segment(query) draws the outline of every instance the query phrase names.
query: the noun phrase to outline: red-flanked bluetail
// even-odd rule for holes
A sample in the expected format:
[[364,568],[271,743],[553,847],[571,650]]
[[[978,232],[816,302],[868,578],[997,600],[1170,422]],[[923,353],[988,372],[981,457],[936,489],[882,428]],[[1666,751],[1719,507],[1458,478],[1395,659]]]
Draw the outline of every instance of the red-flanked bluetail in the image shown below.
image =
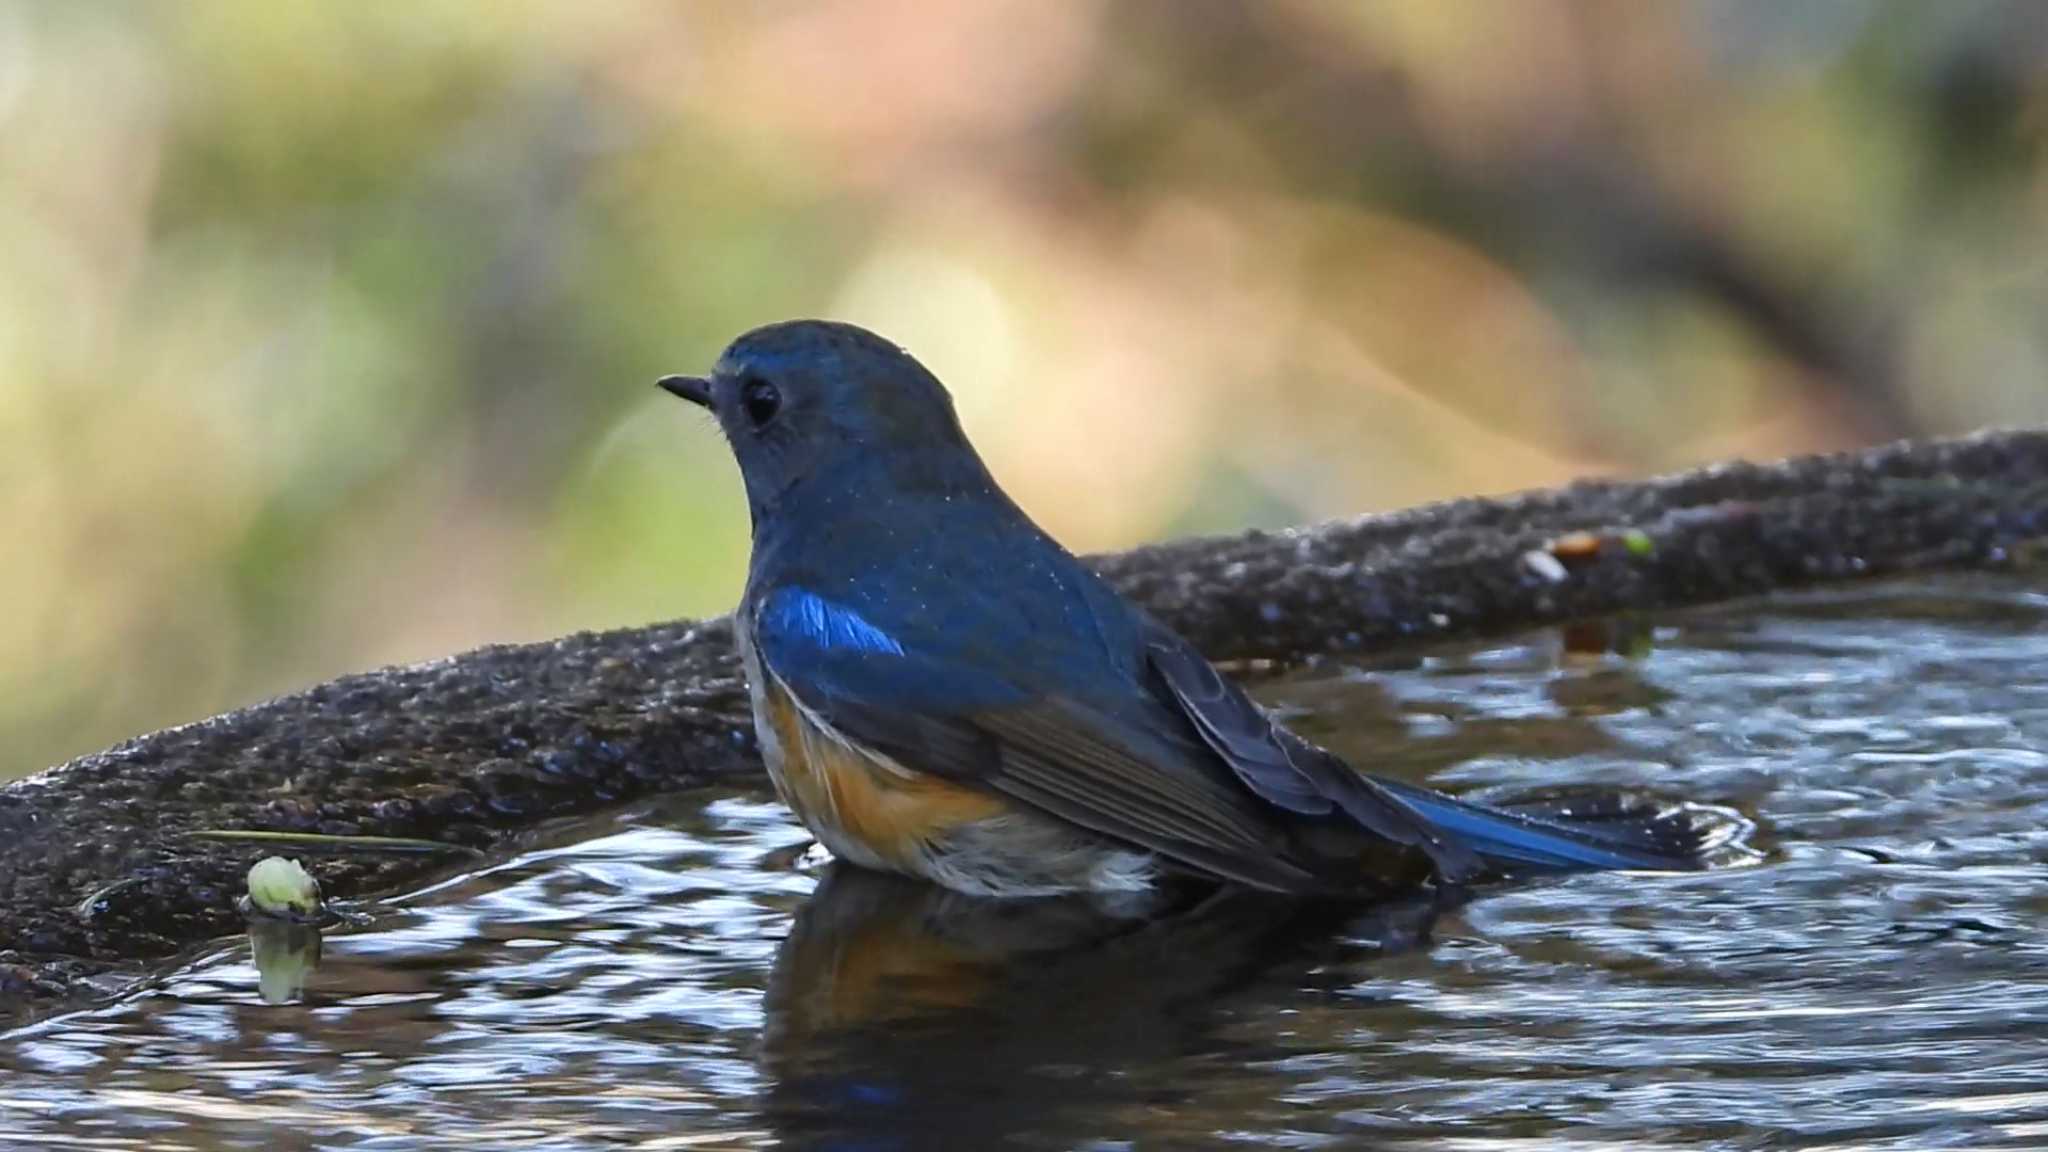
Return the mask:
[[662,387],[711,411],[737,455],[753,519],[753,559],[736,623],[763,754],[780,796],[835,855],[856,864],[918,876],[965,893],[1007,896],[1148,890],[1168,876],[1187,875],[1293,893],[1367,897],[1430,880],[1453,883],[1502,873],[1698,868],[1717,831],[1684,805],[1646,811],[1616,802],[1522,809],[1489,808],[1361,772],[1279,725],[1184,640],[1121,597],[1036,525],[1003,493],[963,434],[945,387],[909,354],[864,329],[802,320],[753,330],[729,346],[709,377],[665,377]]

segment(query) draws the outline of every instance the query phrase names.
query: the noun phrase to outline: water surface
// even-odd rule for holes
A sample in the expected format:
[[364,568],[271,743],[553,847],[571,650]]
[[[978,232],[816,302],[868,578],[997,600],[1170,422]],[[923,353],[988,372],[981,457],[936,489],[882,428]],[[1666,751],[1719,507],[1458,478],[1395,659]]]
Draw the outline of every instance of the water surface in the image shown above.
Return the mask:
[[668,1148],[2033,1147],[2048,1138],[2048,597],[2037,584],[1961,579],[1792,598],[1318,671],[1262,690],[1316,737],[1385,772],[1481,793],[1597,782],[1728,806],[1756,820],[1760,864],[1693,876],[1600,875],[1483,893],[1455,909],[1418,902],[1336,916],[1227,897],[1142,923],[1071,903],[992,905],[806,862],[803,832],[763,793],[681,795],[550,832],[519,857],[373,909],[369,924],[331,935],[302,1004],[264,1004],[246,942],[227,941],[118,1004],[37,1024],[0,1041],[0,1146],[47,1148]]

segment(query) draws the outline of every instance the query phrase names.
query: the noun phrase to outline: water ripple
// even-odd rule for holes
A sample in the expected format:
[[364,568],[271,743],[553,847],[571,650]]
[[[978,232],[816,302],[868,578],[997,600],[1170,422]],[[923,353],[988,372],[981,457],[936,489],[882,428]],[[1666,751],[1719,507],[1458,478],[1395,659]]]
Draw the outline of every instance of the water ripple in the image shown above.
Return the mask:
[[1266,695],[1315,737],[1374,769],[1492,794],[1573,783],[1627,786],[1738,810],[1757,822],[1757,865],[1686,876],[1603,875],[1497,890],[1444,912],[1424,902],[1337,914],[1225,899],[1142,925],[1083,905],[990,906],[879,878],[799,866],[803,832],[762,792],[680,796],[572,828],[520,856],[379,906],[368,926],[331,937],[303,1005],[264,1005],[247,945],[227,941],[118,1003],[28,1027],[0,1043],[0,1144],[57,1148],[977,1148],[1337,1148],[1946,1147],[2038,1147],[2048,1136],[2048,718],[2048,593],[2024,583],[1970,580],[1794,598],[1632,624],[1655,645],[1622,658],[1549,633],[1266,686]]

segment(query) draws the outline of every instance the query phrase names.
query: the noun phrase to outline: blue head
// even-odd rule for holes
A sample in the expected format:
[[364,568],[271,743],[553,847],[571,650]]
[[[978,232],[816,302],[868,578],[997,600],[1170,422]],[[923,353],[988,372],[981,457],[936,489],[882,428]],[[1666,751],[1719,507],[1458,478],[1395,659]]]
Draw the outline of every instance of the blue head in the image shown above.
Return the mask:
[[659,382],[665,390],[708,409],[715,416],[740,465],[756,530],[794,498],[821,485],[840,490],[857,485],[879,499],[902,494],[994,494],[994,484],[961,429],[948,392],[932,374],[901,348],[855,325],[801,319],[762,327],[740,336],[722,354],[709,377],[670,376]]

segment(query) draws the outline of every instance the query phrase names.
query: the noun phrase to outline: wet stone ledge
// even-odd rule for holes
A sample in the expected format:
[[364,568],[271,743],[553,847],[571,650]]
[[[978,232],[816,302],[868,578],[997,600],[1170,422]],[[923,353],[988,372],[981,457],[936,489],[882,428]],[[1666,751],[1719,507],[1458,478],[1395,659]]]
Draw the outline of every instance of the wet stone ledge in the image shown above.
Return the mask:
[[[277,848],[193,836],[211,828],[421,838],[457,846],[458,854],[302,856],[332,899],[400,890],[514,845],[545,822],[649,794],[758,772],[729,625],[721,620],[571,636],[551,643],[487,648],[433,663],[356,675],[90,755],[0,789],[0,1021],[117,989],[156,962],[242,926],[234,905],[248,865]],[[1821,582],[1933,570],[2028,565],[2048,539],[2048,432],[2014,432],[1756,465],[1734,463],[1642,483],[1585,483],[1498,500],[1465,500],[1282,533],[1184,541],[1094,559],[1114,583],[1219,659],[1291,661],[1609,613],[1688,605]]]

